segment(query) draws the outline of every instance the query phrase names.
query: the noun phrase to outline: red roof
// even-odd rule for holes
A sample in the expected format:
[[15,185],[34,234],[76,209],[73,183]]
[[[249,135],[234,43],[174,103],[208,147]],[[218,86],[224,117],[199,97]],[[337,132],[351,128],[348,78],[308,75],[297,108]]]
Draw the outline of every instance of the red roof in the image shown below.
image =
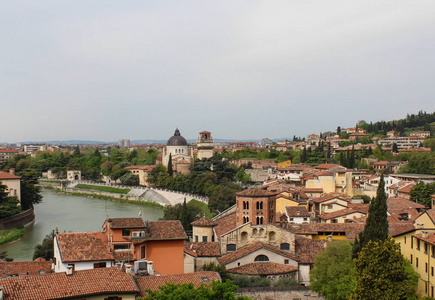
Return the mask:
[[58,299],[84,298],[87,296],[114,294],[134,294],[139,293],[139,290],[134,282],[133,278],[117,268],[114,267],[110,268],[101,268],[74,272],[72,276],[65,273],[55,273],[43,275],[34,275],[1,279],[0,285],[4,287],[4,300],[24,299],[33,300]]
[[212,227],[218,225],[215,222],[205,217],[202,218],[191,223],[191,225],[195,226],[204,227]]
[[22,177],[17,176],[7,172],[0,171],[0,180],[7,179],[19,179]]
[[221,255],[220,250],[219,243],[217,242],[186,242],[184,243],[186,250],[193,251],[196,255],[194,256],[201,257],[217,257]]
[[228,268],[228,272],[237,274],[252,275],[262,275],[260,276],[272,275],[285,274],[298,271],[298,268],[293,266],[275,263],[273,262],[254,262],[237,267],[229,269]]
[[52,272],[52,262],[46,260],[42,258],[38,258],[33,261],[7,262],[0,260],[0,277],[16,276],[33,275],[43,274],[47,274]]
[[56,236],[58,245],[60,250],[61,256],[63,262],[92,261],[114,260],[114,258],[108,243],[107,237],[105,232],[84,232],[82,233],[58,233]]
[[267,190],[260,188],[250,188],[236,193],[237,196],[256,197],[266,197],[275,195],[278,193],[271,192]]
[[110,218],[105,221],[110,224],[110,228],[115,229],[119,229],[138,228],[145,228],[145,224],[142,218]]
[[226,233],[232,230],[237,227],[236,220],[236,214],[235,212],[230,214],[215,221],[217,224],[214,228],[215,231],[219,239],[224,233]]

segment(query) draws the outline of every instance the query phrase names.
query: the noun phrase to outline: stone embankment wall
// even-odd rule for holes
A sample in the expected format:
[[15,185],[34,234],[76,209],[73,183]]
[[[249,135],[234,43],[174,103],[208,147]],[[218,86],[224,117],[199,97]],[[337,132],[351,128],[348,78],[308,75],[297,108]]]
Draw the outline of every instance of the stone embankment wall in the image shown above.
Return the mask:
[[65,188],[64,191],[67,192],[77,193],[91,195],[95,195],[100,196],[109,197],[127,200],[133,200],[140,201],[139,197],[135,196],[125,195],[127,194],[112,193],[101,191],[91,190],[87,189],[69,188]]
[[33,208],[32,208],[18,214],[0,219],[0,230],[4,230],[11,229],[18,226],[26,226],[34,222],[35,217]]
[[236,296],[246,296],[251,299],[258,300],[266,300],[270,299],[279,300],[297,299],[304,300],[325,300],[324,298],[317,295],[317,293],[313,292],[307,287],[303,286],[299,286],[289,287],[284,286],[282,287],[267,287],[245,288],[241,288],[236,291]]

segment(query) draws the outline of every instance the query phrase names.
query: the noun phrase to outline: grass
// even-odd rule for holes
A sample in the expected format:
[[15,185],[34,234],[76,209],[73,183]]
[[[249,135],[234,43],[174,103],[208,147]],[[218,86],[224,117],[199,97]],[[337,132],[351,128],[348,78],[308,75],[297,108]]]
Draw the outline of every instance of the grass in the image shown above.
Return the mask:
[[115,193],[122,194],[126,194],[132,189],[119,188],[104,186],[89,185],[83,184],[79,184],[74,187],[78,189],[96,190],[104,192]]
[[20,238],[26,234],[26,229],[22,226],[21,226],[8,230],[4,230],[0,231],[0,245],[2,245],[11,242]]
[[207,204],[202,202],[195,199],[193,199],[189,201],[189,204],[191,204],[195,206],[200,208],[202,213],[204,213],[207,218],[211,219],[215,214],[210,211],[208,206]]
[[85,196],[98,199],[105,199],[119,202],[135,204],[145,206],[160,208],[163,208],[163,206],[157,203],[149,201],[129,200],[125,199],[108,196],[103,195],[87,194],[88,193],[71,192],[61,191],[60,189],[56,189],[57,192],[71,195],[80,196]]
[[59,183],[62,181],[58,180],[47,180],[41,179],[38,181],[42,182],[51,183]]

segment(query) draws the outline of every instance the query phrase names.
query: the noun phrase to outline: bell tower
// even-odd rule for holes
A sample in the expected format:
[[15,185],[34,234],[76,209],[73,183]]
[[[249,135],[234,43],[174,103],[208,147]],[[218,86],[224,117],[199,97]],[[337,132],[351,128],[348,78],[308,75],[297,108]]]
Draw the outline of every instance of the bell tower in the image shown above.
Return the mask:
[[213,140],[211,136],[211,132],[205,131],[203,131],[198,134],[200,134],[197,141],[197,147],[198,151],[197,154],[198,159],[209,158],[213,156],[213,149],[214,147]]

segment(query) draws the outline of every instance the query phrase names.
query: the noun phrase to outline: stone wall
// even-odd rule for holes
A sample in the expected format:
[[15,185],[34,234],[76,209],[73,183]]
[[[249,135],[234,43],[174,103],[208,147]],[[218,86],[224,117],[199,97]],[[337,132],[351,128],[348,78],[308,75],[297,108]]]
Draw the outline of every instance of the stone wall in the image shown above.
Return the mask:
[[29,224],[33,222],[35,218],[34,211],[33,207],[30,209],[22,212],[18,214],[0,219],[0,230],[4,230],[11,229],[18,226],[24,226]]
[[236,291],[236,296],[246,296],[254,300],[297,300],[314,300],[312,299],[320,300],[324,300],[324,298],[317,295],[317,293],[311,291],[308,287],[300,286],[295,286],[293,287],[267,287],[245,288],[241,288]]

